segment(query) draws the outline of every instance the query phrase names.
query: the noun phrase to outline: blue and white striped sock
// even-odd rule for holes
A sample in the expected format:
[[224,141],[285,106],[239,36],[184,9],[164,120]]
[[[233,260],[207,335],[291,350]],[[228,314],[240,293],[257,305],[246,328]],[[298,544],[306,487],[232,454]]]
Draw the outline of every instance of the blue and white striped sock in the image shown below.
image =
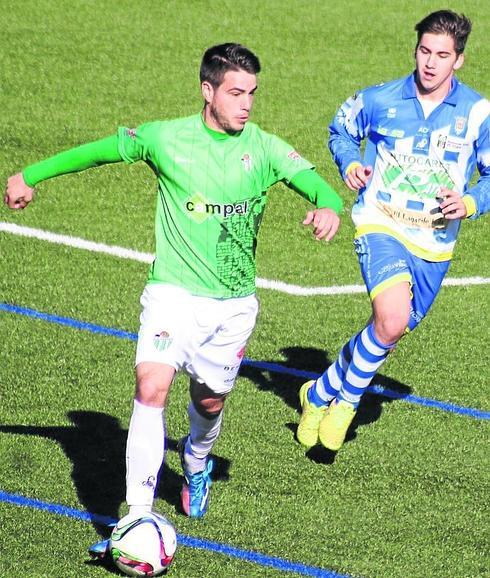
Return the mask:
[[326,405],[337,396],[341,388],[348,367],[352,358],[352,353],[360,333],[359,333],[343,346],[335,363],[331,364],[326,371],[322,374],[308,391],[308,401],[318,406]]
[[364,392],[369,385],[380,366],[383,364],[388,354],[393,348],[395,344],[385,345],[376,338],[372,322],[361,332],[359,337],[356,342],[352,355],[352,359],[346,372],[344,380],[337,399],[346,401],[357,407]]

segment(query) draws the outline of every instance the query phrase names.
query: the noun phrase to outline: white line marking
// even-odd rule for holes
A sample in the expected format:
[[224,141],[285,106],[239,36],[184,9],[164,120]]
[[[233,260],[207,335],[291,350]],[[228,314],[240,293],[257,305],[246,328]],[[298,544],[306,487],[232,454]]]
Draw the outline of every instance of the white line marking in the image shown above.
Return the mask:
[[116,246],[93,242],[81,238],[49,232],[44,230],[21,226],[12,223],[0,222],[0,231],[37,239],[81,249],[111,255],[122,258],[148,263],[153,262],[153,255],[148,253],[144,253]]
[[[144,253],[121,247],[88,241],[84,239],[50,232],[38,229],[22,226],[7,222],[0,222],[0,232],[8,233],[37,239],[81,249],[110,255],[121,258],[147,263],[152,263],[154,256],[150,253]],[[350,285],[323,287],[304,287],[285,283],[280,281],[257,278],[256,285],[260,288],[273,290],[297,296],[332,295],[340,295],[362,293],[366,292],[364,285]],[[444,280],[443,285],[450,286],[485,285],[490,283],[490,278],[480,277],[466,277],[464,278],[448,278]]]

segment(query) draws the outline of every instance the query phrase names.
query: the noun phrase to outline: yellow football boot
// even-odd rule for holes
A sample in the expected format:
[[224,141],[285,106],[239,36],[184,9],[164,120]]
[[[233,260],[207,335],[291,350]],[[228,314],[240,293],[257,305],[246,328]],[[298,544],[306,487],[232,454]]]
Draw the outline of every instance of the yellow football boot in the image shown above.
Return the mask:
[[322,445],[328,449],[334,451],[338,451],[343,444],[349,427],[357,411],[352,404],[342,400],[332,402],[329,407],[319,426],[319,438]]
[[325,415],[328,406],[326,405],[319,407],[309,402],[307,395],[308,391],[315,382],[312,380],[303,384],[299,392],[299,396],[302,412],[299,424],[297,430],[297,439],[305,447],[310,448],[314,446],[318,443],[319,435],[319,427],[321,422]]

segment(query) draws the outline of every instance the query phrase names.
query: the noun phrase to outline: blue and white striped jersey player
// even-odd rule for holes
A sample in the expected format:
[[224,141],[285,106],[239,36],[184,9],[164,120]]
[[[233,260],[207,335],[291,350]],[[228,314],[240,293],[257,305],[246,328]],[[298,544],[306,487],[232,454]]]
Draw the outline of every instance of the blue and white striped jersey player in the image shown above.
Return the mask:
[[[490,102],[456,79],[454,73],[463,65],[465,44],[471,29],[471,22],[463,15],[445,10],[430,14],[415,26],[418,37],[415,52],[416,70],[409,76],[361,91],[341,105],[330,127],[329,148],[347,186],[359,194],[351,212],[356,228],[355,245],[363,277],[372,302],[372,316],[367,325],[343,347],[337,359],[318,380],[305,383],[300,390],[302,413],[297,433],[298,440],[308,448],[318,443],[335,452],[340,449],[363,394],[378,370],[401,337],[416,327],[428,312],[448,270],[462,219],[476,218],[490,209]],[[476,166],[480,177],[473,187],[469,183]],[[363,159],[359,147],[364,139],[366,143]]]

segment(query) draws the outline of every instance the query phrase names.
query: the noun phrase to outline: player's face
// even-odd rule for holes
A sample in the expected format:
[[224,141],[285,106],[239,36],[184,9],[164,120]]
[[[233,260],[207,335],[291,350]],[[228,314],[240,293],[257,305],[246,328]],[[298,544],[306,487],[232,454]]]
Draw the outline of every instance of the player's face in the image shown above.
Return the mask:
[[450,35],[443,34],[424,33],[415,51],[417,90],[419,95],[435,100],[442,100],[448,93],[450,89],[453,73],[462,66],[464,58],[463,54],[458,55],[455,50],[454,41]]
[[243,70],[237,71],[228,71],[224,74],[223,81],[217,88],[206,82],[202,82],[202,93],[205,100],[204,119],[207,125],[214,130],[227,133],[241,131],[249,119],[257,86],[256,74],[251,74]]

